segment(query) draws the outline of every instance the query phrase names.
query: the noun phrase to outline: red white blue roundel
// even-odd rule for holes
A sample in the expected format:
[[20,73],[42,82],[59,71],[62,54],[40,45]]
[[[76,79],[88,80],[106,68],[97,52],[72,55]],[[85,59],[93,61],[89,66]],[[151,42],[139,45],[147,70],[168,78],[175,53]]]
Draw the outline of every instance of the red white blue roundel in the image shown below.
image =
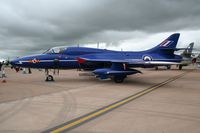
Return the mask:
[[153,59],[151,57],[146,55],[146,56],[143,57],[143,60],[146,61],[151,61]]

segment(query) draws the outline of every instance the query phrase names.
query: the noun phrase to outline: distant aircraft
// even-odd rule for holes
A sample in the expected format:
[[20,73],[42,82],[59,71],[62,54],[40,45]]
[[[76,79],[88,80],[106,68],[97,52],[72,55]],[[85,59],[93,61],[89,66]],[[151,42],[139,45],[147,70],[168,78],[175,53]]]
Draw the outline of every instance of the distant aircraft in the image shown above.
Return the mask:
[[181,62],[182,63],[178,65],[179,69],[180,70],[181,70],[183,66],[188,66],[188,65],[196,63],[196,59],[197,58],[193,57],[193,53],[192,53],[194,45],[194,42],[193,42],[191,43],[190,43],[188,47],[182,52],[184,53],[181,53],[182,58],[183,58]]
[[[197,58],[193,57],[193,53],[192,53],[194,45],[194,42],[192,42],[192,44],[191,42],[187,48],[180,48],[176,50],[184,50],[180,55],[182,56],[182,60],[180,64],[176,66],[180,69],[178,70],[181,70],[183,66],[188,66],[188,65],[196,63],[196,59]],[[171,65],[163,65],[168,69],[172,68],[171,67]],[[157,67],[156,65],[155,70],[158,70],[158,66]]]
[[18,58],[10,62],[12,65],[21,67],[46,69],[46,81],[53,81],[53,76],[49,74],[48,69],[73,69],[77,68],[86,69],[93,69],[92,73],[98,78],[103,79],[111,78],[117,83],[122,83],[127,76],[132,74],[141,73],[140,71],[135,69],[131,69],[131,67],[142,67],[144,68],[167,65],[178,65],[182,61],[182,57],[174,54],[174,51],[178,50],[176,47],[180,34],[176,33],[170,36],[165,40],[154,48],[144,51],[139,52],[119,51],[115,51],[103,49],[90,48],[82,47],[55,47],[48,50],[42,54],[36,55],[27,56],[20,58]]
[[200,54],[199,54],[196,59],[196,62],[199,69],[200,67]]

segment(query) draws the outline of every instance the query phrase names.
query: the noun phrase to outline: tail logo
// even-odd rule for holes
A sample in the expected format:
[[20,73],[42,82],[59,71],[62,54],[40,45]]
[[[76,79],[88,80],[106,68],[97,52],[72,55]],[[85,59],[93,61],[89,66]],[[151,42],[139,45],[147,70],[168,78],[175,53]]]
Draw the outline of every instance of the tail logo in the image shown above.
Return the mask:
[[164,40],[166,41],[164,41],[159,45],[162,47],[166,47],[173,43],[175,41]]

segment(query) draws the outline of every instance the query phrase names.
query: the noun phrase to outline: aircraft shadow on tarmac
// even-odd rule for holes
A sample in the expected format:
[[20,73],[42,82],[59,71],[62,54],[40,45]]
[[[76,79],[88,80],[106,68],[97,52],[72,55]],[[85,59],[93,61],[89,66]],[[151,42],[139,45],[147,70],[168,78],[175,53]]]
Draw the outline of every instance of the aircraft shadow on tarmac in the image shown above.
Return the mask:
[[[147,80],[142,79],[139,77],[128,77],[126,81],[124,81],[124,84],[117,84],[112,82],[112,80],[99,80],[93,77],[81,78],[77,79],[71,78],[65,78],[61,77],[63,78],[57,78],[54,83],[69,83],[67,82],[75,84],[88,83],[88,85],[97,84],[101,84],[103,85],[108,84],[106,85],[121,86],[123,89],[123,86],[129,86],[129,85],[134,87],[135,86],[151,86],[155,85],[155,82],[147,82]],[[166,78],[165,76],[162,78]]]

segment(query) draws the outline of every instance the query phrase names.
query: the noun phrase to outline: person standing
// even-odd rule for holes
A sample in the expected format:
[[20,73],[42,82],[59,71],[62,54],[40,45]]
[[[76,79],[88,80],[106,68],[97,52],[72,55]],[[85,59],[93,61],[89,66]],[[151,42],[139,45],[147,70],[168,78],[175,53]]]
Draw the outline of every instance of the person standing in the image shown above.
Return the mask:
[[6,79],[5,70],[4,60],[1,64],[0,68],[1,72],[2,83],[6,83],[6,80],[5,77]]
[[6,78],[5,72],[5,68],[4,61],[0,64],[2,64],[1,69],[1,74],[2,72],[1,76],[2,74],[2,78]]
[[2,67],[3,65],[0,61],[0,78],[2,78]]

